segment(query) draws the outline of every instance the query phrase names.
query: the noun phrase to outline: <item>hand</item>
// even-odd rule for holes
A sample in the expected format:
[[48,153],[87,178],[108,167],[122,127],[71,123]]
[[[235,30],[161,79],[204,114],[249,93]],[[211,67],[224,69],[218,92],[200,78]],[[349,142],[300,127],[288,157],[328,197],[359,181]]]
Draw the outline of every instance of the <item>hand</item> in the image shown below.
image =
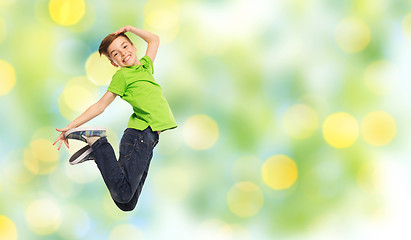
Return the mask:
[[62,143],[64,142],[68,149],[69,147],[68,139],[65,138],[65,132],[69,130],[70,128],[68,127],[66,127],[62,129],[55,129],[59,132],[61,132],[61,133],[54,143],[52,144],[54,145],[58,142],[59,142],[58,146],[58,150],[60,150]]
[[114,34],[118,34],[122,33],[129,32],[132,27],[133,26],[128,25],[119,29],[115,32],[114,33]]

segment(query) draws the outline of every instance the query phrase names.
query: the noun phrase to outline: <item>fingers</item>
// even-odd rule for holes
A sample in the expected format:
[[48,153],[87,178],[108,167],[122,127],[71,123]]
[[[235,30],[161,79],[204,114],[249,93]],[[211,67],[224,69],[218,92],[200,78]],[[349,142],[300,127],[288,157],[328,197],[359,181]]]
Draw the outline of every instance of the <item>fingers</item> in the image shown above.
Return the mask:
[[58,129],[56,128],[57,131],[61,132],[65,132],[69,130],[70,129],[66,127],[62,129]]
[[126,32],[126,28],[124,27],[121,28],[114,33],[114,34],[118,35],[118,34]]
[[69,148],[69,144],[68,139],[65,139],[64,142],[67,148]]
[[60,150],[62,143],[62,141],[59,142],[58,150]]

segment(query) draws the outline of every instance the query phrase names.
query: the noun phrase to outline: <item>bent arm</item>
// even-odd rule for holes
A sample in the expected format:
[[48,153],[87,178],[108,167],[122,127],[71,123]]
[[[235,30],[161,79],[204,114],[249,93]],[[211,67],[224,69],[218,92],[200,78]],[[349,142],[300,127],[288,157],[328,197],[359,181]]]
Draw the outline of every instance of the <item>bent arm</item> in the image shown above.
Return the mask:
[[146,52],[146,55],[150,57],[153,63],[154,62],[157,52],[160,42],[160,37],[156,35],[145,30],[139,29],[135,27],[128,25],[118,30],[116,33],[123,32],[130,32],[136,35],[144,40],[148,44]]
[[68,124],[67,128],[73,128],[78,127],[89,121],[104,112],[104,111],[107,107],[109,105],[113,102],[117,95],[111,92],[107,91],[99,101],[91,106],[82,114],[77,118],[74,120],[69,124]]

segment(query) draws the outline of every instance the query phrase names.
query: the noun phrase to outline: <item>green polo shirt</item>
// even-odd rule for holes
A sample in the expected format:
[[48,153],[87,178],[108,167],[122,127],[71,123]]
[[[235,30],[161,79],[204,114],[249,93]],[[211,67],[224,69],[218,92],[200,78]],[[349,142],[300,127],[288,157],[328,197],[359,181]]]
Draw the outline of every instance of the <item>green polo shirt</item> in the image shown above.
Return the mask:
[[124,67],[120,69],[113,75],[112,80],[107,90],[118,95],[132,106],[134,112],[130,118],[127,127],[136,129],[143,130],[150,126],[153,131],[163,131],[177,127],[175,120],[167,101],[162,93],[162,89],[158,83],[155,80],[152,74],[154,73],[152,61],[147,55],[140,59],[141,65],[137,65],[128,67]]

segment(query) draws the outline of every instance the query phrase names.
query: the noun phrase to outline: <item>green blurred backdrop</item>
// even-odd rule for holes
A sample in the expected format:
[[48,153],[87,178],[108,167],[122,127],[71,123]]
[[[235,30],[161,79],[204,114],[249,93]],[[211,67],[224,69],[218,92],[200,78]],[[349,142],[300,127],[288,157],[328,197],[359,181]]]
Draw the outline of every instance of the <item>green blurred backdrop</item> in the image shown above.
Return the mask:
[[[87,239],[92,240],[157,239],[196,240],[335,239],[408,239],[411,235],[409,220],[411,212],[409,124],[411,119],[410,102],[411,2],[403,0],[326,1],[322,0],[231,0],[223,1],[171,0],[125,1],[103,0],[0,0],[0,239]],[[68,157],[83,145],[75,141],[70,142],[71,147],[58,152],[52,143],[58,135],[54,128],[65,126],[104,94],[115,68],[96,53],[101,40],[107,35],[126,25],[130,25],[150,31],[160,36],[161,43],[154,66],[156,79],[162,86],[179,125],[177,129],[163,133],[155,153],[148,178],[136,209],[130,213],[122,213],[112,201],[93,161],[70,167]],[[131,111],[127,104],[118,98],[103,114],[86,125],[107,127],[110,141],[116,150]],[[145,42],[129,34],[142,58],[146,48]]]

